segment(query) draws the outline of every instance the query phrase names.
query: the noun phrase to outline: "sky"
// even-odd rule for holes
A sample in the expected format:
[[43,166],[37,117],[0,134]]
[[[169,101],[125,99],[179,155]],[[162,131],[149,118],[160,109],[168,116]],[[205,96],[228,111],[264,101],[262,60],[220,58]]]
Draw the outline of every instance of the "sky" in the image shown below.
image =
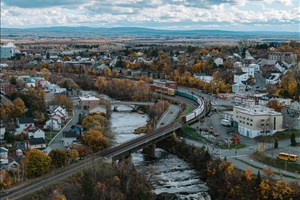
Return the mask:
[[179,30],[221,30],[244,31],[277,31],[300,32],[300,9],[299,0],[1,0],[1,27],[12,28],[27,28],[38,27],[61,26],[79,26],[102,27],[106,28],[111,27],[140,27],[160,29]]

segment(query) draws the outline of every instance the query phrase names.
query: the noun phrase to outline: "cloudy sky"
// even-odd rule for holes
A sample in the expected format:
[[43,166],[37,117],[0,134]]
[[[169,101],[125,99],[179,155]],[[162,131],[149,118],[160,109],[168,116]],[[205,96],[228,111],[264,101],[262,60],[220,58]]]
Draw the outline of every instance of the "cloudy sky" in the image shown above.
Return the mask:
[[103,27],[143,27],[161,29],[174,29],[178,30],[197,29],[239,30],[251,31],[255,30],[264,31],[294,31],[299,32],[300,14],[300,9],[299,0],[1,0],[1,27],[10,27],[17,28],[55,26],[80,26]]

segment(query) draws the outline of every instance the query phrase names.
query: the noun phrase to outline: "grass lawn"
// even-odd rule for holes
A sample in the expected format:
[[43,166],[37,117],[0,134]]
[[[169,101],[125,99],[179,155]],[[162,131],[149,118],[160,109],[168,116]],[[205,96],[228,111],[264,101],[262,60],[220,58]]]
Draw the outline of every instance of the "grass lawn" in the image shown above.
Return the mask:
[[223,149],[239,149],[247,147],[248,146],[244,144],[240,144],[234,145],[235,144],[230,144],[229,148],[228,147],[228,145],[224,144],[220,145],[218,145],[219,147]]
[[198,134],[196,130],[193,128],[189,126],[184,126],[183,129],[184,133],[188,136],[194,139],[199,140],[206,141],[210,143],[214,143],[213,142],[202,136]]
[[48,144],[52,139],[58,132],[54,131],[51,132],[53,133],[49,132],[45,132],[45,139]]
[[297,171],[299,174],[300,170],[300,164],[294,162],[288,161],[287,164],[287,166],[286,163],[286,161],[280,160],[276,158],[272,158],[264,155],[264,154],[257,152],[256,152],[251,155],[252,158],[263,163],[280,169],[285,170],[285,165],[288,167],[286,167],[286,171],[295,172]]
[[300,134],[299,130],[286,130],[284,131],[276,132],[274,135],[270,136],[261,136],[254,138],[258,141],[265,142],[274,142],[275,137],[279,140],[277,141],[288,139],[290,139],[292,133],[295,133],[296,137],[299,137],[300,135]]
[[184,109],[181,113],[177,118],[176,121],[179,121],[177,122],[181,121],[182,117],[193,111],[192,107],[190,105],[186,104],[184,105]]

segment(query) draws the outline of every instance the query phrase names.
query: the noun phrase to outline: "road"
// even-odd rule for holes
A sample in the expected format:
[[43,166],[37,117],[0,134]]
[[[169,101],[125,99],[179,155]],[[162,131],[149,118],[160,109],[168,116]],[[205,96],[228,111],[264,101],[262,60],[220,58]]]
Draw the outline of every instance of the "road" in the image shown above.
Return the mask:
[[72,126],[77,124],[79,119],[80,110],[78,106],[76,104],[73,109],[73,115],[71,119],[57,134],[50,142],[49,145],[51,148],[52,149],[65,149],[61,141],[62,141],[63,136],[63,132],[71,130],[71,128]]
[[160,128],[161,127],[172,123],[176,118],[179,113],[181,108],[178,106],[173,104],[172,103],[169,107],[163,114],[158,121],[156,125],[156,128]]
[[[241,169],[239,170],[245,171],[246,168],[249,167],[253,169],[253,173],[256,174],[263,168],[269,168],[273,170],[274,172],[278,172],[279,170],[278,169],[264,164],[253,159],[249,157],[249,155],[257,150],[257,145],[242,149],[221,149],[216,146],[204,142],[188,139],[185,138],[184,141],[188,144],[192,145],[196,147],[205,147],[208,151],[213,157],[220,156],[221,159],[224,159],[226,157],[227,161],[232,162],[236,168]],[[284,179],[288,181],[294,181],[298,178],[299,179],[300,178],[299,174],[294,173],[285,171],[280,172],[285,175],[291,176],[296,178],[292,178],[283,176],[282,179]],[[278,175],[273,176],[275,179],[279,180],[282,178]]]

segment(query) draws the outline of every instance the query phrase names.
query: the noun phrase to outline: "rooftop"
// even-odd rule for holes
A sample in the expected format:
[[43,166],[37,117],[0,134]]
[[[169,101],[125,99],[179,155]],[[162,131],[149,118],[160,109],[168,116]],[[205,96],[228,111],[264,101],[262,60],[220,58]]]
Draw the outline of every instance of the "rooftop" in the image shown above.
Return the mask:
[[20,124],[25,124],[34,123],[35,122],[33,117],[29,117],[31,118],[20,118],[18,119]]
[[100,99],[94,96],[87,96],[85,97],[79,97],[80,101],[87,101],[96,100],[94,101],[98,100],[96,101],[100,100]]
[[32,137],[28,139],[28,141],[31,145],[46,144],[46,143],[45,139],[41,137],[42,138],[34,138]]
[[245,107],[243,106],[234,106],[235,109],[239,109],[239,112],[246,113],[244,114],[257,115],[282,115],[281,113],[277,112],[270,108],[262,106],[254,105],[250,105]]

